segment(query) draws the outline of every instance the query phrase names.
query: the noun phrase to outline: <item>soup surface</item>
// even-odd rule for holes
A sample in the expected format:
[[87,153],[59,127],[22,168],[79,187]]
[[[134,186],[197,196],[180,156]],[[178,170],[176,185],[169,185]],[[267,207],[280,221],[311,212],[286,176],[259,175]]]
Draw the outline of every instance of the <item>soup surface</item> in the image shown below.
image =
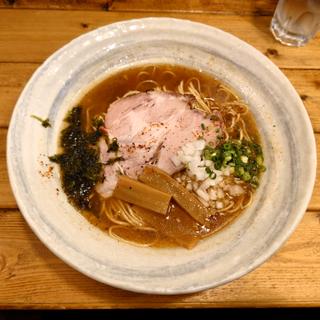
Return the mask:
[[68,126],[61,133],[61,153],[50,158],[60,164],[64,189],[70,200],[90,222],[108,233],[112,237],[135,245],[160,247],[179,246],[191,249],[202,239],[211,235],[232,221],[251,204],[254,192],[258,187],[261,174],[265,169],[259,135],[254,119],[248,108],[230,88],[206,73],[176,65],[146,65],[120,71],[94,86],[79,102],[78,106],[72,110],[67,118]]

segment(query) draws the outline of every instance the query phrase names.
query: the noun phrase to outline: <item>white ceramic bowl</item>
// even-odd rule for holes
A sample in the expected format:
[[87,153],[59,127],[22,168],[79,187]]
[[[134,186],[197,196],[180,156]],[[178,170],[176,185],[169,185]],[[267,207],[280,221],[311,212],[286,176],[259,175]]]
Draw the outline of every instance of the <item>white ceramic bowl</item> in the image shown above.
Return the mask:
[[[149,18],[116,23],[97,29],[74,40],[52,55],[35,73],[26,86],[14,110],[9,129],[7,154],[10,179],[17,202],[27,222],[45,245],[68,264],[90,277],[113,286],[138,292],[166,294],[189,293],[224,284],[249,272],[266,260],[280,247],[293,231],[304,214],[311,195],[315,177],[316,160],[315,143],[311,124],[300,98],[288,80],[274,64],[254,48],[235,37],[218,29],[190,21],[162,18]],[[66,113],[90,87],[116,70],[133,65],[152,62],[181,64],[208,72],[231,86],[249,105],[256,119],[262,137],[267,169],[251,207],[230,226],[200,244],[193,250],[140,248],[117,242],[87,222],[68,202],[63,192],[57,192],[56,187],[61,190],[58,168],[54,169],[53,176],[49,179],[40,175],[39,171],[46,171],[47,156],[57,152],[57,141],[62,121]],[[51,119],[52,128],[45,129],[38,122],[31,118],[32,114]]]

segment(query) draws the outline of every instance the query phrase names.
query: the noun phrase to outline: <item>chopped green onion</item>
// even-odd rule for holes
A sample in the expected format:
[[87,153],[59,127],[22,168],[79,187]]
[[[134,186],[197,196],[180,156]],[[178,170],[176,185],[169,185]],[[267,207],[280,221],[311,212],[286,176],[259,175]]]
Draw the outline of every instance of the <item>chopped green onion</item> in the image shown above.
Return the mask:
[[215,179],[216,177],[216,173],[213,171],[208,167],[205,168],[206,173],[208,173],[208,174],[211,179]]
[[[230,172],[242,180],[251,184],[251,186],[255,188],[259,185],[258,180],[260,173],[265,171],[266,169],[263,163],[263,155],[261,146],[250,141],[244,140],[231,140],[224,143],[215,148],[208,146],[205,147],[202,156],[204,159],[213,161],[214,167],[217,170],[228,167],[230,168]],[[206,168],[206,172],[210,175],[211,168]]]
[[224,150],[231,150],[232,148],[232,144],[229,142],[227,142],[222,145],[222,146]]
[[214,152],[215,152],[213,148],[209,146],[206,146],[203,152],[203,155],[204,159],[209,160],[211,160],[212,157]]
[[241,175],[242,180],[247,181],[249,181],[251,178],[251,176],[249,172],[244,172],[242,176]]
[[245,171],[243,167],[236,167],[236,171],[237,173],[240,177],[244,175]]
[[261,166],[263,165],[263,158],[261,154],[259,154],[258,156],[257,154],[256,161],[259,166]]

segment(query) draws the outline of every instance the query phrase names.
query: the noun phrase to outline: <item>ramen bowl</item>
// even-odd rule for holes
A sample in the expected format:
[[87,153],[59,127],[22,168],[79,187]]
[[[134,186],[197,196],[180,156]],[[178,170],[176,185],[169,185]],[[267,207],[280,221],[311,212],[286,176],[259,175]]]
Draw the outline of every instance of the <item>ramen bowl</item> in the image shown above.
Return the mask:
[[[74,40],[49,57],[30,79],[18,101],[11,120],[8,136],[7,154],[10,182],[21,212],[29,225],[42,242],[54,253],[69,265],[86,275],[101,282],[120,288],[138,292],[164,294],[190,293],[221,285],[245,275],[265,261],[278,250],[294,230],[306,210],[312,191],[315,178],[316,161],[315,142],[309,118],[297,93],[283,73],[267,58],[251,46],[230,34],[209,26],[184,20],[164,18],[149,18],[119,22],[97,29]],[[231,224],[213,236],[202,241],[192,250],[180,248],[142,248],[119,242],[92,225],[70,205],[62,190],[59,169],[48,160],[48,156],[57,152],[59,134],[65,115],[89,89],[112,73],[131,66],[156,63],[175,64],[204,71],[231,87],[249,106],[255,118],[261,136],[267,170],[264,174],[251,206]],[[36,115],[44,119],[49,118],[52,127],[44,128],[30,116]]]

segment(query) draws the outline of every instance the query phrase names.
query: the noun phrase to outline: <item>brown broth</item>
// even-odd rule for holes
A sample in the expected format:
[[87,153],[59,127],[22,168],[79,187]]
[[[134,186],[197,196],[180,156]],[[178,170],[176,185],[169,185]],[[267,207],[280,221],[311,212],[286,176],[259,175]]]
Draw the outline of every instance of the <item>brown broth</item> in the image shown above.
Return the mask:
[[[208,74],[181,66],[173,65],[158,65],[156,66],[144,66],[123,70],[107,78],[99,83],[93,88],[80,100],[79,105],[83,107],[86,111],[88,115],[82,120],[91,119],[96,115],[107,112],[108,107],[111,103],[131,90],[145,91],[154,89],[154,81],[163,88],[164,85],[167,90],[174,91],[182,80],[186,83],[190,79],[195,78],[199,79],[201,86],[201,91],[205,96],[214,98],[219,102],[238,100],[236,96],[226,96],[226,93],[217,92],[218,88],[222,83]],[[106,231],[113,223],[108,220],[104,214],[100,214],[102,198],[95,192],[91,201],[92,207],[92,212],[83,213],[89,222]],[[220,229],[236,218],[243,210],[239,210],[227,216],[223,215],[215,217],[211,227],[205,231],[199,231],[199,239],[206,237],[207,235]],[[259,135],[253,115],[249,112],[243,118],[246,123],[246,127],[249,135],[255,142],[260,143]],[[122,232],[125,239],[133,241],[139,237],[142,242],[145,240],[141,234],[137,235],[136,231],[132,230],[125,230]],[[153,246],[161,247],[177,246],[176,242],[165,236]],[[84,123],[85,127],[89,127],[91,123]],[[202,228],[194,222],[195,227]]]

